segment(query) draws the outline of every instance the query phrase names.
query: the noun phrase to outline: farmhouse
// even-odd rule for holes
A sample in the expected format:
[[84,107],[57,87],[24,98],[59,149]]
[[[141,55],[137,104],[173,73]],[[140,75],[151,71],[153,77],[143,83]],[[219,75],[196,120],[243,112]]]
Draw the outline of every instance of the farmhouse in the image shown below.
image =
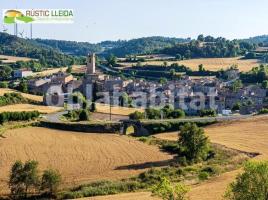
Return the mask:
[[17,69],[19,70],[15,70],[14,73],[13,77],[16,78],[23,78],[28,77],[33,75],[33,72],[31,70],[27,69]]

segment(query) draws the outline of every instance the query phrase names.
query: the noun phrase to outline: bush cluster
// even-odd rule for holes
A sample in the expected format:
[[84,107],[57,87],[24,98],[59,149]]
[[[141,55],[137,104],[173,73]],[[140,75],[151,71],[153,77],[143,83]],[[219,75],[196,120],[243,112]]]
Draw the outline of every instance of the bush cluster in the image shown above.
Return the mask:
[[15,93],[6,93],[2,96],[0,96],[0,106],[10,105],[15,104],[22,103],[26,103],[29,101],[20,94],[18,93],[13,92]]
[[268,114],[268,108],[264,108],[260,110],[259,113],[260,114]]
[[200,114],[199,112],[200,116],[201,117],[216,117],[217,115],[217,114],[216,110],[210,109],[203,109],[205,110],[200,110]]
[[[164,132],[168,132],[175,131],[179,130],[181,126],[182,126],[187,122],[184,122],[172,120],[173,121],[165,121],[149,122],[145,122],[144,121],[143,126],[149,133],[150,134],[155,134]],[[216,121],[206,121],[202,122],[196,122],[196,124],[200,127],[201,127],[209,125],[216,123]]]
[[11,169],[10,177],[9,182],[9,187],[11,191],[11,195],[12,199],[27,199],[27,195],[31,192],[31,195],[33,191],[38,192],[38,191],[43,193],[43,194],[47,196],[54,197],[57,192],[59,186],[61,181],[61,176],[58,171],[51,169],[45,170],[42,175],[42,177],[39,176],[38,166],[38,162],[33,160],[31,160],[24,163],[20,161],[16,161],[13,165]]
[[86,109],[81,109],[77,110],[72,110],[68,112],[65,116],[68,120],[77,121],[86,121],[90,119],[90,112]]
[[185,117],[185,113],[183,110],[179,109],[175,109],[170,106],[171,105],[167,105],[161,109],[159,109],[149,108],[145,110],[145,113],[136,111],[135,112],[130,114],[129,117],[130,119],[137,120],[146,119],[144,118],[151,119],[155,119],[155,120],[160,119],[163,117],[165,119],[174,119],[181,118]]
[[121,181],[102,181],[96,182],[86,185],[81,186],[74,189],[74,190],[61,193],[59,196],[60,199],[74,199],[78,198],[87,197],[97,196],[114,194],[121,193],[129,192],[133,192],[139,189],[143,189],[143,184],[140,183],[136,181],[132,181],[130,180],[125,182]]
[[39,117],[40,115],[41,114],[37,111],[32,111],[28,112],[24,111],[22,112],[6,112],[0,113],[0,123],[3,124],[4,122],[13,121],[25,121],[35,119]]

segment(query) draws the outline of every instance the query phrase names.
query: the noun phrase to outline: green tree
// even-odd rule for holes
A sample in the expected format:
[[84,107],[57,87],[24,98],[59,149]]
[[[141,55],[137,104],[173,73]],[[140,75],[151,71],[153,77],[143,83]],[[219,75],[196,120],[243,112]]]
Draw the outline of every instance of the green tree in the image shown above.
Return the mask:
[[208,138],[205,134],[203,129],[198,127],[196,124],[190,123],[186,123],[181,129],[179,134],[179,138],[178,142],[183,154],[190,160],[196,161],[206,159],[208,154],[209,148],[209,142]]
[[163,64],[164,67],[167,67],[168,65],[167,61],[164,61]]
[[1,83],[0,81],[0,88],[8,88],[8,82],[6,82],[2,81]]
[[88,111],[85,109],[84,109],[80,112],[79,117],[79,121],[88,121],[90,119],[90,115]]
[[262,83],[262,87],[265,89],[268,89],[268,80],[264,80]]
[[175,60],[182,60],[182,58],[181,54],[176,54],[175,58],[177,59]]
[[117,57],[115,55],[111,54],[107,59],[107,64],[114,67],[117,65]]
[[180,184],[172,185],[170,181],[166,178],[165,177],[160,179],[162,180],[152,188],[152,194],[160,197],[164,200],[184,200],[186,199],[186,195],[189,191],[189,188],[184,185]]
[[205,116],[210,117],[216,117],[217,113],[216,110],[212,109],[204,109],[199,111],[201,112],[199,113],[200,117],[207,117]]
[[12,73],[12,68],[8,66],[4,65],[5,66],[0,66],[0,77],[2,80],[6,80],[10,78]]
[[144,119],[144,113],[142,112],[136,111],[133,113],[129,114],[129,119],[135,120],[139,120]]
[[27,82],[23,80],[24,81],[19,82],[21,83],[19,84],[17,89],[22,92],[25,93],[29,92],[28,91],[28,87]]
[[59,172],[55,170],[51,169],[47,169],[49,170],[45,170],[42,176],[41,185],[41,190],[50,195],[50,196],[55,195],[61,182],[61,176]]
[[267,200],[268,196],[268,162],[266,161],[264,162],[247,162],[244,167],[244,172],[236,177],[236,180],[232,183],[229,186],[226,192],[225,197],[226,199],[233,200]]
[[181,118],[185,117],[185,112],[183,110],[179,109],[176,109],[172,111],[170,115],[172,117],[170,118],[176,119],[177,118]]
[[22,197],[25,193],[25,189],[24,187],[22,175],[23,171],[23,163],[20,161],[16,161],[13,165],[11,169],[11,171],[9,179],[9,187],[11,191],[11,196],[14,198],[18,198],[18,199]]
[[235,103],[232,109],[232,111],[239,111],[241,108],[241,104],[242,103],[239,102]]
[[162,77],[159,79],[159,83],[162,84],[166,84],[167,83],[167,79]]
[[72,66],[68,66],[66,72],[69,74],[73,73],[72,72]]
[[232,84],[231,88],[233,92],[237,92],[238,90],[239,89],[243,87],[242,81],[241,80],[237,80]]
[[33,161],[28,161],[24,164],[20,161],[16,161],[12,167],[9,182],[9,186],[11,191],[11,195],[20,198],[23,194],[26,198],[28,193],[29,189],[37,189],[39,185],[40,177],[39,178],[38,173],[37,166],[38,168],[38,163],[39,162],[31,160]]
[[90,108],[90,112],[96,112],[97,110],[95,101],[94,103],[93,101]]
[[205,71],[205,69],[203,65],[204,64],[200,64],[198,67],[200,73],[201,72]]
[[27,196],[28,191],[31,187],[32,188],[34,189],[37,188],[39,183],[40,177],[38,175],[38,169],[37,171],[38,166],[38,162],[33,160],[32,161],[28,161],[24,164],[23,173],[22,177],[24,182],[25,188],[25,196]]

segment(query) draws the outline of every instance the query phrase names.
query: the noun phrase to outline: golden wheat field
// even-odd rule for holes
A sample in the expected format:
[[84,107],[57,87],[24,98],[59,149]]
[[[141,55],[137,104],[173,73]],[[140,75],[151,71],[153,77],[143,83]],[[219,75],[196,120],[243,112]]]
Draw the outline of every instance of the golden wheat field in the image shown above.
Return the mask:
[[137,174],[149,168],[147,162],[157,163],[163,161],[169,161],[172,156],[162,152],[155,146],[150,146],[129,137],[112,134],[98,134],[90,133],[90,134],[75,132],[66,132],[58,130],[36,127],[28,127],[13,130],[9,130],[4,133],[4,138],[0,138],[0,167],[1,171],[0,176],[0,188],[2,188],[2,193],[6,191],[9,171],[12,164],[18,159],[24,161],[31,159],[37,160],[40,165],[40,170],[50,167],[59,170],[63,176],[64,186],[72,186],[79,183],[107,179],[119,179]]
[[[60,67],[56,68],[52,68],[44,70],[40,72],[37,72],[32,75],[42,77],[44,76],[48,76],[59,72],[61,72],[59,71],[66,72],[67,68],[68,67]],[[85,66],[81,65],[74,65],[76,66],[72,66],[72,72],[76,73],[80,73],[85,72]]]
[[33,60],[32,58],[22,57],[10,56],[4,55],[0,55],[0,60],[4,63],[14,63],[18,61],[28,61]]
[[[171,61],[167,62],[169,66],[173,63],[177,63],[181,65],[185,65],[193,70],[198,70],[198,66],[203,63],[204,68],[207,70],[216,71],[222,69],[226,69],[233,65],[237,65],[239,69],[239,70],[244,72],[249,71],[254,67],[261,65],[261,61],[256,59],[241,59],[241,57],[237,57],[233,58],[210,58],[192,59],[188,60],[176,61],[175,62]],[[147,62],[143,62],[142,65],[159,65],[159,66],[163,65],[163,61],[149,61]],[[133,63],[125,63],[122,65],[128,66],[132,66]]]
[[63,109],[59,107],[45,106],[41,105],[25,104],[16,104],[14,105],[9,105],[0,107],[0,113],[3,112],[14,112],[31,111],[39,111],[40,113],[47,114],[57,112],[62,110]]
[[[224,122],[210,126],[205,129],[206,133],[209,137],[212,142],[224,145],[231,148],[243,151],[248,152],[260,153],[261,154],[253,159],[258,160],[268,160],[268,150],[267,146],[268,140],[268,116],[258,116],[253,118],[231,122]],[[193,187],[189,195],[191,200],[221,200],[224,193],[228,184],[234,180],[236,175],[241,171],[239,170],[234,171],[223,174],[204,183]],[[178,133],[174,132],[172,133],[168,133],[160,134],[156,136],[163,139],[174,140],[178,140]]]
[[[207,134],[212,142],[224,145],[231,148],[247,152],[255,153],[259,153],[261,154],[253,159],[256,160],[268,160],[268,150],[267,146],[268,140],[268,116],[259,116],[250,119],[240,120],[232,122],[225,122],[207,127],[205,130]],[[198,185],[193,186],[190,191],[188,196],[190,200],[222,200],[227,187],[235,178],[238,173],[241,173],[241,169],[225,173],[217,177],[211,179]],[[103,197],[99,197],[85,198],[91,200],[97,200],[108,199],[106,200],[118,199],[122,200],[135,199],[136,196],[140,200],[153,200],[156,198],[151,196],[149,192],[142,192],[140,193],[133,193],[109,196],[107,198]],[[178,132],[173,132],[171,133],[166,133],[155,135],[158,138],[170,140],[178,140]]]
[[[136,111],[138,111],[143,112],[144,110],[143,109],[135,108],[131,108],[115,106],[112,106],[111,111],[113,115],[122,115],[126,116]],[[102,113],[104,113],[109,114],[110,112],[110,106],[106,104],[102,104],[98,103],[96,104],[97,112]]]

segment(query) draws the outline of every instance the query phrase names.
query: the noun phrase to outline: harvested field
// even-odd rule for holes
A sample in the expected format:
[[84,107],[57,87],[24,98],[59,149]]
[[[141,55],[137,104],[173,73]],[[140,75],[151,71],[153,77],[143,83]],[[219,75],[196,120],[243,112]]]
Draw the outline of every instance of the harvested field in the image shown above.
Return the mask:
[[32,58],[20,57],[12,56],[0,55],[0,60],[4,63],[14,63],[18,61],[28,61],[33,60]]
[[49,69],[39,72],[34,73],[35,76],[46,76],[51,75],[57,73],[61,71],[65,72],[67,69],[67,67],[63,67],[65,68],[55,68]]
[[[256,59],[241,59],[241,57],[236,57],[234,58],[208,58],[194,59],[178,61],[169,61],[168,64],[170,65],[173,63],[177,63],[181,65],[185,65],[193,70],[198,70],[198,66],[202,63],[206,70],[216,71],[222,69],[226,69],[231,66],[233,65],[237,65],[240,70],[244,72],[249,71],[254,67],[261,65],[261,61]],[[159,65],[159,66],[163,65],[163,61],[149,61],[147,62],[143,62],[142,65],[147,65],[145,64],[152,65]],[[131,66],[134,64],[132,63],[122,63],[127,66]]]
[[[43,71],[34,73],[35,76],[47,76],[60,72],[60,71],[65,72],[66,72],[67,68],[68,67],[60,67],[58,68],[53,68],[47,69]],[[80,65],[77,65],[73,66],[73,72],[76,73],[80,73],[81,71],[81,74],[84,70],[84,66]]]
[[14,92],[19,93],[24,97],[30,99],[34,101],[41,102],[43,102],[43,96],[32,95],[30,94],[20,92],[16,90],[5,88],[0,88],[0,96],[2,96],[6,93],[12,93]]
[[[4,138],[0,138],[0,167],[1,171],[0,176],[0,183],[1,193],[6,192],[8,176],[11,165],[18,159],[25,161],[31,159],[38,160],[41,170],[50,167],[59,170],[63,176],[64,186],[72,186],[76,184],[99,180],[108,179],[114,180],[135,175],[143,171],[149,167],[146,163],[157,164],[162,161],[169,161],[172,156],[162,152],[155,146],[151,146],[135,140],[126,136],[122,136],[111,134],[89,134],[74,132],[67,132],[45,128],[33,127],[5,131]],[[132,167],[133,164],[137,167]]]
[[0,113],[3,112],[14,112],[31,111],[39,111],[41,113],[45,114],[57,112],[61,110],[63,108],[58,107],[46,106],[39,105],[27,104],[16,104],[14,105],[9,105],[0,107]]
[[[111,108],[112,114],[117,115],[122,115],[126,116],[136,111],[138,111],[143,112],[144,110],[143,109],[133,108],[122,107],[116,106],[112,106],[112,110]],[[110,106],[106,104],[102,104],[98,103],[96,104],[97,112],[102,113],[104,113],[109,114],[110,112]]]
[[[268,140],[268,116],[258,116],[253,118],[231,122],[224,122],[220,124],[216,124],[208,127],[205,130],[209,137],[212,142],[224,145],[231,148],[247,152],[253,152],[261,154],[253,159],[260,160],[268,160],[268,150],[267,146]],[[228,184],[234,180],[236,175],[241,171],[238,170],[223,174],[218,177],[212,179],[200,185],[193,187],[190,193],[190,199],[197,200],[220,200],[225,191]],[[179,134],[175,133],[168,133],[160,134],[155,136],[164,139],[177,140]]]

